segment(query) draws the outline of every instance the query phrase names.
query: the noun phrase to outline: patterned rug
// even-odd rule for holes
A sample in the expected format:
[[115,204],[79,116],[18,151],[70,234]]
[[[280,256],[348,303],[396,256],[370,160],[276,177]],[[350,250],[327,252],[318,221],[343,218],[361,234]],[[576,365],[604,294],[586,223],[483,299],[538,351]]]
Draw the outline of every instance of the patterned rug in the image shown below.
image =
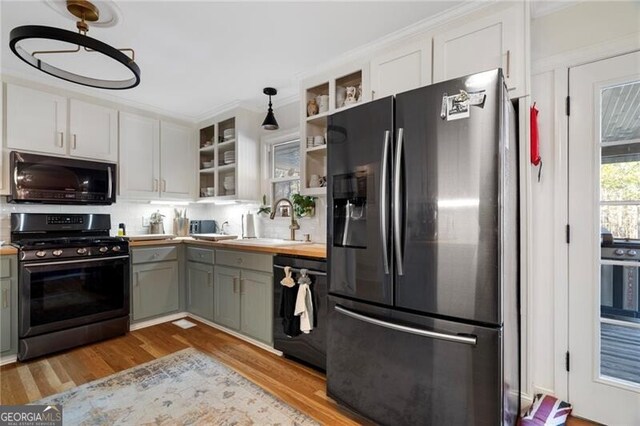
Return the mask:
[[141,425],[145,424],[162,425],[187,424],[230,425],[318,425],[315,421],[273,396],[232,370],[192,347],[167,356],[37,401],[32,404],[62,404],[64,424],[75,425]]

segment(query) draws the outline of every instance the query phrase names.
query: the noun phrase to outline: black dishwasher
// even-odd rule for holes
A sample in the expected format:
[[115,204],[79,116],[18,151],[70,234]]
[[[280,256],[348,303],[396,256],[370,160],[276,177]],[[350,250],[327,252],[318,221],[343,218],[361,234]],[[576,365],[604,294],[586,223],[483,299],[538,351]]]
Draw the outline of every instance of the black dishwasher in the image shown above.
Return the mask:
[[[283,255],[276,255],[274,259],[274,325],[273,336],[275,349],[282,351],[286,356],[304,362],[322,370],[326,370],[326,330],[328,285],[325,260]],[[296,283],[293,289],[298,290],[298,280],[301,275],[301,270],[306,269],[311,282],[310,287],[312,296],[314,323],[313,329],[307,334],[301,333],[289,337],[285,332],[282,304],[283,288],[281,281],[285,276],[284,269],[287,265],[291,268],[292,276]],[[285,304],[289,309],[290,305]]]

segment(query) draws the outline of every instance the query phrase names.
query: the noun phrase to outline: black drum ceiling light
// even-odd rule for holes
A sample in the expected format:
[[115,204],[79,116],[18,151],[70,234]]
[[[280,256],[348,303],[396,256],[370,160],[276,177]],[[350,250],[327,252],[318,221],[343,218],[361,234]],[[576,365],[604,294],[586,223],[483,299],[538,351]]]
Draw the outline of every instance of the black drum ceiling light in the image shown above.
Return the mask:
[[277,94],[277,90],[274,88],[268,87],[263,89],[263,93],[269,96],[268,112],[262,124],[262,128],[266,130],[276,130],[280,127],[277,122],[273,113],[272,105],[271,100],[271,96],[275,96]]
[[[68,11],[79,20],[76,25],[78,29],[78,33],[53,27],[32,25],[16,27],[10,33],[10,48],[14,54],[28,64],[41,71],[58,78],[75,83],[91,87],[116,90],[128,89],[137,86],[140,82],[140,69],[135,62],[135,51],[130,48],[117,49],[105,43],[86,35],[89,29],[88,22],[96,22],[99,17],[99,10],[95,5],[86,0],[68,0],[66,3]],[[120,64],[130,71],[132,77],[120,80],[99,79],[73,73],[49,64],[36,57],[37,55],[50,54],[67,54],[80,52],[81,48],[85,51],[104,55]],[[76,49],[62,50],[48,50],[29,52],[18,44],[23,40],[29,39],[45,39],[69,43],[77,46]],[[129,52],[131,57],[122,52]]]

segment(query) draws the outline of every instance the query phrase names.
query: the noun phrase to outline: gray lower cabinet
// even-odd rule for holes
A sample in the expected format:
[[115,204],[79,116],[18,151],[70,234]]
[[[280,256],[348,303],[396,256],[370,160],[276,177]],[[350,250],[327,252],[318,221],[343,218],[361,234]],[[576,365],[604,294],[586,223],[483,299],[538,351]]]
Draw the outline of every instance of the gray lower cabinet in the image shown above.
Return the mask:
[[[214,321],[219,324],[238,331],[247,336],[268,344],[272,343],[273,304],[272,273],[254,271],[240,268],[215,265],[214,302]],[[223,256],[216,255],[218,260],[224,260]]]
[[4,356],[16,354],[17,349],[17,312],[18,308],[17,287],[17,258],[13,255],[9,255],[0,257],[0,355]]
[[213,274],[213,265],[195,262],[191,261],[187,261],[186,271],[187,293],[187,310],[192,313],[208,320],[214,320],[214,288],[213,283],[214,279]]
[[137,248],[132,249],[132,320],[136,321],[162,315],[168,314],[179,310],[180,290],[179,266],[177,258],[177,249],[174,245],[169,247]]
[[219,324],[235,330],[240,330],[240,294],[239,290],[240,270],[237,268],[233,268],[216,265],[215,270],[214,301],[214,321]]
[[241,314],[241,332],[252,337],[267,343],[272,343],[273,337],[273,329],[272,325],[273,317],[273,306],[272,275],[264,273],[242,270],[240,282],[241,302],[240,310]]

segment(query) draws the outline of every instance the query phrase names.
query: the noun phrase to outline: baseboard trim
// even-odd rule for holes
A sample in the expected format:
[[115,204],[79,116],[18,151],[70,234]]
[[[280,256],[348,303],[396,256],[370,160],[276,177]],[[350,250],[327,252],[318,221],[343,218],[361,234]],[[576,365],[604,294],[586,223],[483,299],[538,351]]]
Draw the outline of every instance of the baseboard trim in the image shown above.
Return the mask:
[[235,331],[214,323],[209,320],[203,318],[191,313],[187,313],[186,315],[191,318],[201,322],[213,328],[215,328],[226,333],[252,344],[274,354],[279,356],[283,356],[283,353],[264,343],[241,334]]
[[156,318],[149,320],[136,323],[130,325],[129,330],[133,331],[164,323],[177,320],[188,316],[189,314],[186,312],[182,312],[173,314]]
[[6,355],[8,356],[0,357],[0,366],[8,365],[9,364],[16,363],[17,361],[17,355]]

